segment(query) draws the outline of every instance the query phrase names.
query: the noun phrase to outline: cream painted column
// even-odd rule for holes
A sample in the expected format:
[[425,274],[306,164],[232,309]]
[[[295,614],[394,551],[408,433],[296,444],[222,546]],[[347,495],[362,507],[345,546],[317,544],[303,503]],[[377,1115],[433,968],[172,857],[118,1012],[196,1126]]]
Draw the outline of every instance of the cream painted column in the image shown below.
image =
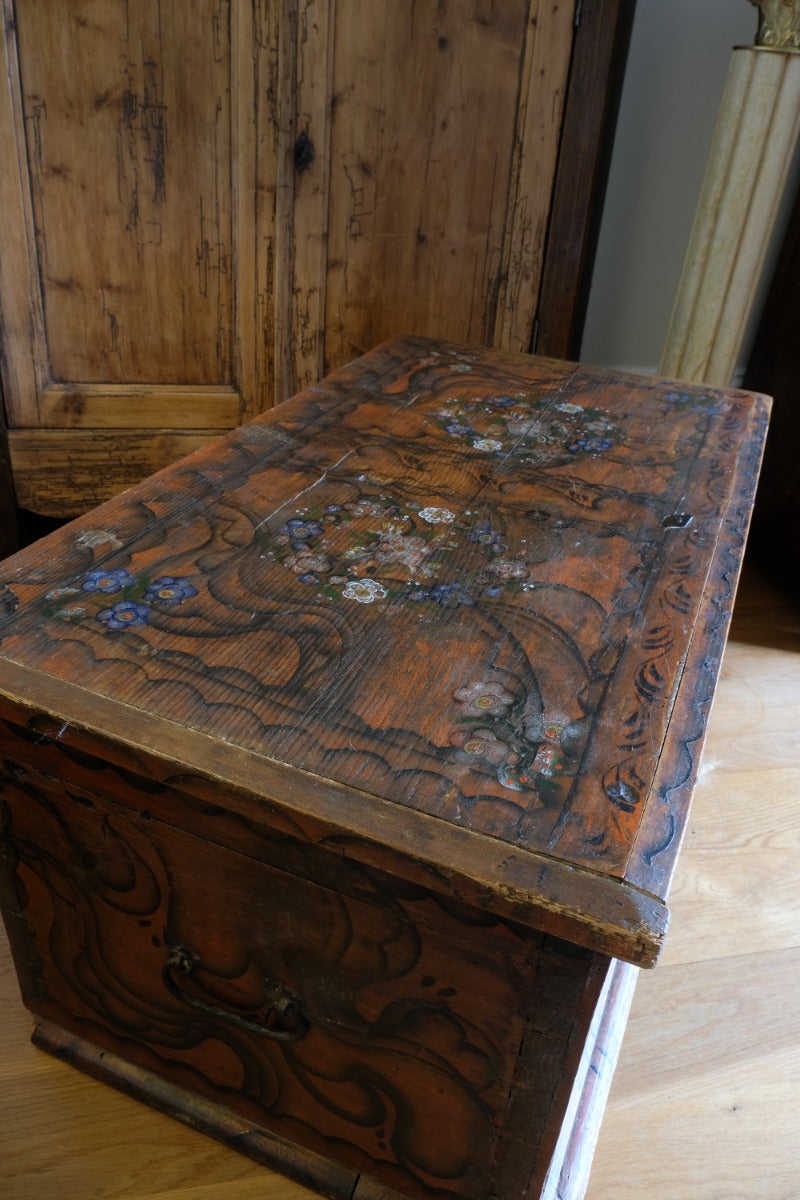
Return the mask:
[[731,384],[800,132],[800,0],[769,0],[757,4],[762,17],[756,46],[734,49],[659,371],[663,375],[722,386]]

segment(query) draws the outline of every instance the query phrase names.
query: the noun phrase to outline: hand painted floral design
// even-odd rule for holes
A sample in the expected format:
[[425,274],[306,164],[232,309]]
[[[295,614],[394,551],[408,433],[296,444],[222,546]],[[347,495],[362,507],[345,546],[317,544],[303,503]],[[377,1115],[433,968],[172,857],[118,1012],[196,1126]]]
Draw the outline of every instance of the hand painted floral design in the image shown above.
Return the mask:
[[372,603],[377,600],[385,598],[387,594],[385,587],[379,582],[370,578],[361,579],[348,581],[342,593],[346,599],[352,599],[364,604]]
[[125,569],[114,569],[109,571],[97,570],[89,572],[82,584],[82,590],[86,592],[93,592],[112,593],[120,591],[136,582],[134,577]]
[[591,454],[595,454],[602,453],[613,446],[613,439],[606,437],[582,437],[567,446],[568,451],[572,454],[586,453]]
[[407,593],[407,598],[415,602],[430,601],[444,608],[474,607],[476,603],[474,599],[460,582],[439,583],[427,588],[414,586]]
[[453,700],[459,709],[458,728],[451,731],[449,741],[473,766],[491,768],[502,786],[515,790],[532,790],[542,795],[556,786],[558,780],[576,766],[588,729],[588,721],[545,720],[540,710],[531,713],[527,695],[513,691],[497,680],[483,679],[462,685],[453,692]]
[[430,524],[451,524],[455,519],[455,515],[451,510],[439,507],[427,507],[419,510],[419,515],[422,519]]
[[197,595],[197,588],[184,577],[161,576],[148,585],[144,594],[144,602],[157,602],[170,605],[180,604],[183,600]]
[[[199,590],[192,581],[183,576],[161,575],[152,580],[145,577],[138,578],[125,568],[90,570],[77,586],[68,585],[50,589],[44,597],[54,605],[48,614],[64,621],[78,622],[90,615],[112,632],[149,624],[154,612],[172,608],[197,595]],[[109,607],[97,607],[97,602],[114,593],[122,593],[122,597]],[[84,603],[63,605],[63,600],[78,596]],[[93,595],[97,597],[94,607],[89,603]],[[61,601],[63,606],[55,607]]]
[[462,729],[452,731],[450,737],[451,744],[458,747],[468,756],[499,766],[506,764],[512,756],[511,748],[507,742],[501,740],[490,730],[481,729],[471,732]]
[[488,564],[485,569],[487,573],[502,580],[525,579],[530,576],[530,567],[528,563],[520,559],[511,560],[503,558],[496,559]]
[[50,601],[62,599],[80,594],[81,589],[69,586],[51,588],[45,595],[45,599]]
[[720,396],[715,393],[692,390],[684,390],[673,388],[664,391],[661,395],[661,399],[666,409],[674,411],[688,411],[696,413],[713,413],[719,409]]
[[131,601],[120,601],[109,608],[97,613],[97,619],[112,630],[121,630],[149,623],[150,609],[148,605]]
[[86,548],[95,548],[102,545],[106,545],[113,549],[117,549],[121,548],[123,544],[120,538],[114,532],[106,530],[89,529],[83,531],[76,536],[75,540],[77,545]]
[[621,441],[621,432],[605,411],[582,403],[556,400],[548,395],[514,394],[453,400],[435,414],[439,427],[451,437],[484,454],[504,454],[516,449],[526,462],[542,467],[568,463],[577,456],[596,456],[606,453]]
[[312,574],[318,576],[330,572],[331,564],[327,555],[320,553],[315,553],[308,548],[307,552],[291,555],[284,559],[284,564],[292,569],[300,577]]
[[[444,608],[472,607],[481,602],[510,598],[533,587],[531,564],[521,555],[510,557],[506,534],[478,512],[467,511],[459,517],[452,509],[437,505],[423,505],[386,496],[314,507],[285,522],[266,542],[269,557],[293,574],[299,583],[316,588],[318,594],[328,600],[355,600],[370,604],[376,593],[349,585],[369,579],[384,589],[382,597],[397,603],[426,603]],[[455,550],[467,561],[446,575]]]
[[76,605],[70,605],[59,610],[58,615],[62,620],[69,621],[77,621],[83,619],[86,615],[87,610],[84,607]]
[[458,688],[453,694],[457,703],[462,706],[464,714],[472,716],[497,715],[505,712],[514,701],[514,695],[498,682],[488,681],[480,681]]
[[490,522],[484,521],[478,521],[472,526],[467,535],[468,542],[486,546],[496,552],[505,549],[502,532],[493,528]]

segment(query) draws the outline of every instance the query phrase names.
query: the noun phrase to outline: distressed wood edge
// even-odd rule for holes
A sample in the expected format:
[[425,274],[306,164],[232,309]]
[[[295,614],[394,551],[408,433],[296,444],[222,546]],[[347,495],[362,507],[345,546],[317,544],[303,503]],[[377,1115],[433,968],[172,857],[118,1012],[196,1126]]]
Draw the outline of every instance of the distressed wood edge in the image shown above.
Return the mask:
[[[294,164],[293,245],[293,270],[291,311],[292,347],[292,377],[297,388],[315,382],[324,373],[328,243],[332,167],[330,157],[334,75],[333,70],[336,23],[336,0],[317,0],[313,6],[307,5],[299,14],[294,77],[292,81],[293,111],[301,117],[294,130],[295,138],[308,137],[314,158],[307,166]],[[292,148],[293,160],[296,144]]]
[[16,496],[3,403],[3,390],[0,382],[0,560],[13,553],[18,548],[18,537],[16,503]]
[[[541,1124],[538,1140],[532,1142],[528,1129],[517,1121],[510,1137],[502,1137],[501,1159],[498,1163],[498,1196],[543,1197],[547,1180],[551,1178],[557,1157],[562,1150],[573,1119],[572,1102],[582,1088],[587,1061],[596,1040],[598,1013],[602,1011],[617,960],[596,953],[585,963],[581,992],[570,1026],[563,1031],[560,1062],[555,1079],[541,1072],[537,1054],[529,1056],[524,1045],[520,1059],[525,1061],[524,1069],[516,1071],[511,1088],[511,1102],[515,1093],[547,1095],[547,1113]],[[535,1034],[536,1016],[536,1011],[529,1018],[528,1034]],[[510,1166],[502,1170],[504,1161]],[[545,966],[544,979],[549,971]]]
[[513,846],[368,793],[364,793],[240,748],[97,694],[6,658],[0,661],[0,696],[3,714],[21,724],[43,715],[52,722],[52,737],[67,746],[77,744],[111,763],[119,756],[129,763],[131,752],[144,762],[139,768],[164,781],[184,772],[226,788],[226,805],[235,811],[256,809],[267,818],[270,806],[302,818],[318,844],[337,854],[399,876],[505,918],[599,952],[645,966],[654,965],[668,928],[669,914],[664,902],[620,879]]
[[[98,429],[10,429],[7,434],[8,450],[17,502],[20,507],[41,515],[61,519],[78,516],[110,500],[127,488],[142,484],[157,472],[224,436],[219,428],[182,430],[143,428],[126,430]],[[69,450],[58,472],[48,466],[48,449]],[[131,460],[131,450],[140,450],[139,458]]]
[[561,1133],[552,1157],[550,1169],[541,1194],[541,1200],[584,1200],[600,1129],[631,1008],[639,970],[630,964],[614,961],[594,1016],[565,1115]]
[[0,364],[5,391],[6,410],[10,424],[21,422],[30,408],[40,417],[41,393],[48,375],[45,336],[45,316],[41,283],[36,266],[35,222],[25,139],[16,135],[26,128],[17,38],[16,7],[14,0],[0,0],[3,29],[2,49],[0,55],[3,69],[0,81],[0,137],[9,156],[0,175],[0,214],[3,229],[22,229],[22,239],[5,239],[0,259],[0,317],[2,321],[2,350]]
[[691,802],[732,616],[765,443],[771,398],[750,392],[753,402],[743,451],[736,460],[725,509],[705,582],[705,592],[708,597],[701,628],[695,627],[676,694],[669,727],[687,731],[679,737],[673,737],[660,758],[624,870],[624,878],[635,887],[647,877],[651,887],[655,872],[660,894],[667,898],[687,826]]
[[179,432],[203,428],[230,429],[239,423],[241,395],[235,386],[224,383],[209,385],[178,385],[154,383],[68,383],[50,382],[44,388],[42,394],[42,410],[40,424],[34,427],[47,430],[66,429],[91,433],[109,430],[123,433],[132,429],[157,429],[165,427],[165,414],[169,414],[169,429]]
[[[493,312],[487,321],[487,338],[494,347],[526,353],[530,351],[544,263],[547,215],[552,205],[553,179],[556,172],[576,23],[556,5],[546,6],[530,0],[526,16],[524,44],[520,61],[519,92],[510,167],[498,285]],[[530,198],[540,193],[542,218],[534,227],[528,208]],[[535,91],[548,78],[549,111],[535,102]]]
[[333,1200],[351,1200],[359,1175],[353,1170],[341,1167],[305,1148],[297,1145],[237,1116],[227,1107],[202,1097],[146,1069],[133,1065],[113,1052],[102,1048],[48,1020],[37,1017],[31,1039],[34,1045],[67,1064],[199,1132],[209,1135],[227,1146]]
[[[10,846],[4,835],[0,840],[0,918],[5,928],[17,983],[23,1004],[29,1009],[33,1009],[40,994],[41,985],[36,958],[34,932],[25,913],[24,894],[16,873],[17,862],[10,852]],[[5,824],[8,819],[6,804],[0,793],[0,830],[5,833]]]
[[545,246],[537,314],[537,341],[533,352],[567,358],[579,357],[614,137],[635,10],[636,0],[600,0],[582,6],[576,30],[562,123],[562,133],[555,173],[550,220]]

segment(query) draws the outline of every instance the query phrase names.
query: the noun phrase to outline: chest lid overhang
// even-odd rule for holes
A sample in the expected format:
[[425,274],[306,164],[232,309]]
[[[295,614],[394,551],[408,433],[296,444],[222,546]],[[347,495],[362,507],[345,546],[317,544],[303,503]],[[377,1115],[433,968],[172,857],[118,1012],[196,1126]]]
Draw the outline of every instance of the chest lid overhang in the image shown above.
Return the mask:
[[667,923],[666,896],[683,828],[732,603],[766,426],[767,402],[761,397],[408,338],[386,344],[286,403],[118,497],[2,564],[0,603],[0,694],[27,712],[46,712],[73,737],[91,736],[206,777],[304,816],[328,847],[364,861],[391,862],[397,872],[619,957],[648,965],[658,954]]

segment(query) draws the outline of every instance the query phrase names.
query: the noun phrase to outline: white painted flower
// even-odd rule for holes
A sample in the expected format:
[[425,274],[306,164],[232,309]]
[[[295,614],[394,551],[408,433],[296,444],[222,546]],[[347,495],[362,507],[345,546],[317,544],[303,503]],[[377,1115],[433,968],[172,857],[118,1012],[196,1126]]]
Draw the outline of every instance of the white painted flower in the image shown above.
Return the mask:
[[121,547],[123,543],[115,533],[107,530],[89,529],[82,532],[76,536],[76,544],[83,547],[92,548],[102,545],[108,545],[112,548],[116,549]]
[[577,414],[583,412],[583,407],[578,404],[564,402],[556,406],[558,411],[569,414]]
[[503,450],[502,442],[498,440],[490,438],[481,438],[475,440],[472,444],[475,449],[488,452],[493,452]]
[[420,510],[419,514],[427,523],[434,524],[447,524],[452,523],[455,519],[455,514],[449,509],[434,507],[427,507]]
[[74,595],[80,594],[80,589],[73,587],[58,587],[48,591],[44,598],[51,601],[68,597]]
[[71,606],[60,609],[57,615],[62,619],[68,621],[74,621],[79,620],[86,616],[86,609],[81,606]]
[[360,603],[367,604],[383,598],[387,595],[386,590],[380,582],[369,578],[349,581],[345,587],[342,594],[344,598],[355,600]]

